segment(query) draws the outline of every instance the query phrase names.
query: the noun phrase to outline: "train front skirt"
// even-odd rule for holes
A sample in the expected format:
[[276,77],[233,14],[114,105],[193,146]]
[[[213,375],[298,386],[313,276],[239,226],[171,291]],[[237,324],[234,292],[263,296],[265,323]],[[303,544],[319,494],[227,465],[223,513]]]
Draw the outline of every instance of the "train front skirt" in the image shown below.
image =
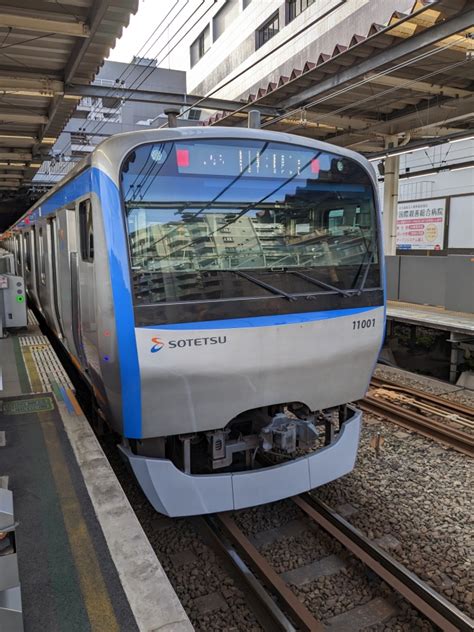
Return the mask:
[[358,448],[362,414],[360,410],[348,406],[350,414],[333,443],[312,453],[283,464],[242,472],[202,475],[190,475],[181,471],[169,459],[150,458],[133,454],[129,449],[119,446],[125,456],[128,460],[139,483],[150,502],[157,511],[171,517],[205,514],[240,509],[276,501],[302,493],[336,479],[350,472],[354,467]]

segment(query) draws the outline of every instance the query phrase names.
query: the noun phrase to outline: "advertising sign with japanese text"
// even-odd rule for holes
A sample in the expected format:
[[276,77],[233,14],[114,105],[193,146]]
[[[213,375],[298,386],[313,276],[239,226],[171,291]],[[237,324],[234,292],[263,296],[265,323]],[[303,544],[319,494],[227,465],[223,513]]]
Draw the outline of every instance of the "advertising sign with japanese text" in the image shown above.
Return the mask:
[[444,242],[444,235],[446,204],[446,198],[398,203],[397,224],[396,243],[397,249],[404,250],[442,250]]

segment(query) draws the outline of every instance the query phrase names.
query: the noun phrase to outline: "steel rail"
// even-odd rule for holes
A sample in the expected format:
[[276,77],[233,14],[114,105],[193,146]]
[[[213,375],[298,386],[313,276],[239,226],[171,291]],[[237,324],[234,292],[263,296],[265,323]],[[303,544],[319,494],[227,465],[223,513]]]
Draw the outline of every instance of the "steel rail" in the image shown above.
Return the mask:
[[404,567],[381,548],[373,543],[363,534],[321,501],[308,494],[303,494],[292,499],[301,510],[357,557],[381,578],[407,600],[419,611],[445,632],[472,632],[474,628],[474,621],[462,612],[413,573]]
[[299,629],[309,632],[324,632],[325,628],[321,622],[317,620],[301,601],[297,597],[240,529],[228,512],[216,514],[215,518],[220,528],[242,554],[251,567],[257,574],[263,583],[277,595],[292,618],[297,625]]
[[436,404],[446,409],[459,414],[474,418],[474,408],[456,401],[448,400],[433,394],[420,390],[405,386],[400,385],[390,381],[376,377],[373,377],[370,384],[375,387],[386,387],[389,389],[403,392]]
[[431,439],[435,439],[446,444],[460,452],[474,458],[474,436],[454,428],[448,426],[444,423],[428,418],[412,411],[410,411],[368,394],[363,400],[359,400],[358,405],[364,411],[384,417],[391,421],[408,429],[413,430]]
[[206,530],[206,534],[210,539],[213,547],[220,553],[233,568],[233,572],[237,574],[240,580],[245,586],[244,591],[253,609],[258,620],[265,629],[278,630],[285,632],[297,632],[295,628],[262,585],[227,538],[223,538],[218,522],[214,516],[200,517],[200,525]]

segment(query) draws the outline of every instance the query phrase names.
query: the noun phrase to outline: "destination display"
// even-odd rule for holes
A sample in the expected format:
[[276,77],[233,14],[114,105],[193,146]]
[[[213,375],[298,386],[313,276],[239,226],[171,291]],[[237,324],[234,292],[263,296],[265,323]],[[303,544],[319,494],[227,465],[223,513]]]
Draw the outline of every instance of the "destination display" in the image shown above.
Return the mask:
[[330,171],[332,164],[332,160],[338,160],[335,156],[316,151],[301,150],[285,147],[281,149],[275,147],[267,148],[241,147],[221,144],[197,143],[188,145],[180,144],[176,146],[176,165],[180,174],[227,176],[240,175],[258,177],[294,177],[317,178],[320,171]]

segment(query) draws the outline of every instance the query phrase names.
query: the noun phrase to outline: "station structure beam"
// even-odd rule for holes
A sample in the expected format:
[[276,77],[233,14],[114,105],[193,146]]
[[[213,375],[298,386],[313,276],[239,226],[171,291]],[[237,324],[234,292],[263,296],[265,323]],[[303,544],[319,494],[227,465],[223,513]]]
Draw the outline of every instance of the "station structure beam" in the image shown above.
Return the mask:
[[[52,33],[77,37],[86,38],[90,37],[90,30],[86,22],[76,18],[72,15],[50,11],[56,5],[48,3],[31,3],[31,8],[24,8],[17,3],[11,7],[3,2],[0,5],[0,26],[2,27],[23,29],[31,32]],[[43,4],[43,10],[38,10],[38,4]],[[50,10],[44,10],[44,7],[49,4]],[[69,19],[65,19],[66,14]]]
[[398,44],[372,56],[368,59],[352,66],[309,88],[283,101],[281,105],[285,109],[303,106],[316,97],[378,70],[389,64],[393,65],[399,60],[409,55],[419,52],[424,48],[432,45],[458,33],[466,28],[466,26],[474,24],[474,9],[470,9],[447,21],[427,29],[414,37],[410,37]]
[[[86,38],[88,39],[78,40],[75,44],[64,72],[64,80],[65,84],[69,84],[73,80],[74,76],[89,48],[91,42],[91,38]],[[100,26],[111,3],[111,0],[97,0],[93,6],[89,21],[89,32],[91,36],[95,35]]]
[[10,221],[13,195],[18,197],[20,207],[24,207],[32,179],[71,116],[80,98],[66,94],[65,86],[69,83],[88,84],[93,80],[98,69],[129,21],[130,14],[137,11],[140,0],[0,0],[0,38],[2,42],[0,64],[0,229]]
[[227,111],[231,112],[238,108],[243,108],[244,113],[257,108],[263,115],[270,116],[275,116],[281,113],[282,109],[275,106],[252,105],[246,106],[244,102],[221,99],[212,97],[202,97],[194,95],[156,91],[154,90],[130,89],[119,87],[108,87],[93,85],[71,85],[66,87],[66,96],[75,97],[113,98],[136,102],[154,103],[182,107],[190,107],[199,101],[198,107],[202,109],[219,110]]

